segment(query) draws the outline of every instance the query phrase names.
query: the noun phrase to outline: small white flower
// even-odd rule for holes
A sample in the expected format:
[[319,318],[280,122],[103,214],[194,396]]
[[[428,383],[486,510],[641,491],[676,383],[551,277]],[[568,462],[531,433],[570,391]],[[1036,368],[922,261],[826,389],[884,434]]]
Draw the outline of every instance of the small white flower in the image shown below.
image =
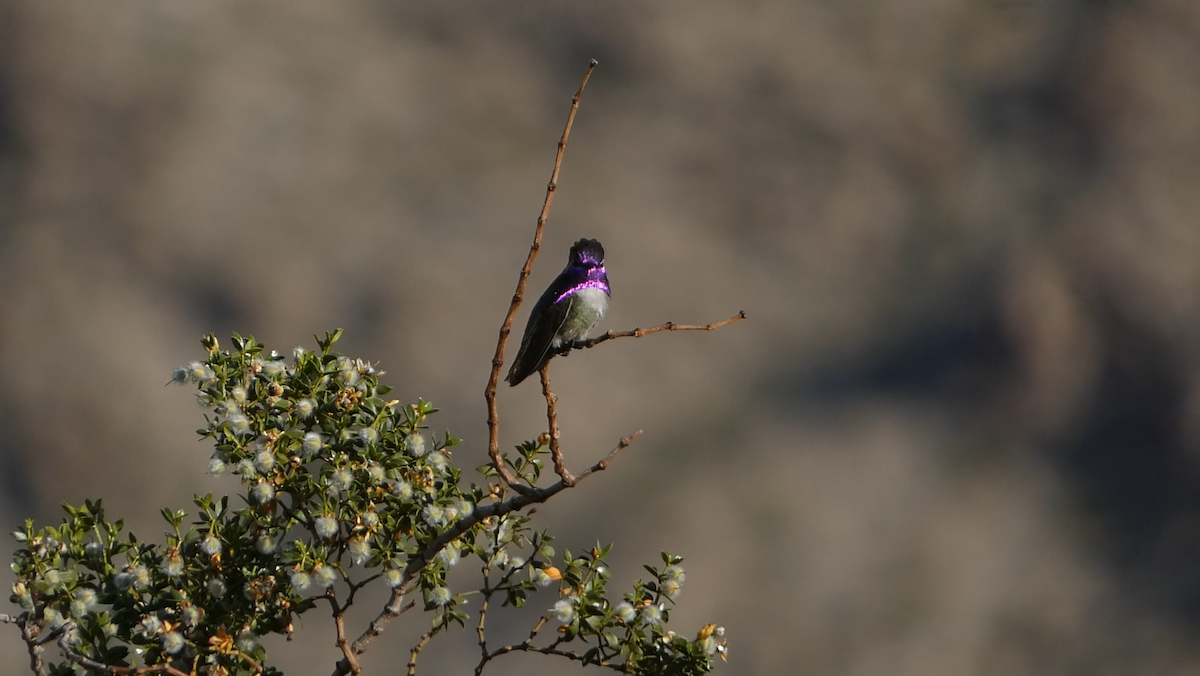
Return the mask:
[[119,589],[123,591],[129,589],[133,583],[133,577],[130,571],[126,570],[118,574],[114,577],[114,583],[117,587]]
[[192,361],[187,366],[176,369],[175,378],[178,383],[183,381],[178,379],[183,371],[183,379],[202,384],[215,378],[215,374],[210,367],[197,361]]
[[278,536],[268,533],[264,533],[257,538],[256,545],[256,549],[262,554],[267,555],[275,553],[278,550],[279,540]]
[[292,569],[289,574],[291,585],[295,591],[302,592],[308,588],[312,584],[312,579],[309,573],[300,569]]
[[184,624],[190,628],[194,628],[202,618],[202,610],[194,606],[189,605],[182,610],[181,616]]
[[271,484],[265,481],[262,481],[255,485],[251,492],[253,500],[259,504],[267,504],[274,500],[275,494],[275,489]]
[[575,616],[576,599],[571,595],[556,602],[552,609],[553,614],[556,620],[561,624],[568,624],[572,622]]
[[184,639],[178,632],[172,631],[165,634],[162,638],[162,647],[164,651],[169,654],[177,654],[184,646]]
[[423,508],[422,513],[422,518],[428,525],[436,527],[444,523],[444,509],[435,503],[430,503]]
[[219,599],[225,596],[227,589],[224,581],[220,578],[213,577],[206,582],[206,589],[210,595],[215,598]]
[[156,615],[146,615],[143,619],[135,628],[136,631],[148,636],[156,635],[162,630],[162,622]]
[[241,386],[235,386],[230,391],[230,398],[240,405],[244,405],[246,401],[247,395],[245,388]]
[[348,359],[345,359],[338,364],[342,367],[338,374],[339,380],[348,386],[353,387],[358,384],[361,375],[359,371]]
[[263,363],[262,373],[270,378],[278,376],[286,371],[286,365],[280,360],[271,360]]
[[614,607],[614,614],[624,622],[627,624],[633,622],[637,615],[633,605],[626,601],[623,601]]
[[251,479],[258,477],[258,473],[252,461],[247,459],[239,461],[234,470],[234,473],[243,476],[244,478]]
[[[33,600],[31,595],[22,583],[14,583],[13,588],[18,604],[23,610],[30,611],[34,608]],[[121,586],[119,580],[118,581],[118,586]]]
[[350,469],[343,467],[335,470],[329,477],[329,487],[336,492],[347,491],[352,487],[354,479],[353,473]]
[[214,556],[220,553],[223,547],[222,542],[213,534],[209,533],[201,542],[201,550],[206,554],[210,556]]
[[396,496],[403,500],[411,499],[413,493],[413,489],[410,483],[401,480],[396,482],[394,485]]
[[61,613],[52,608],[45,608],[43,612],[43,619],[45,624],[48,629],[56,629],[65,623],[65,619]]
[[662,583],[661,590],[666,597],[673,600],[677,598],[681,590],[681,585],[679,582],[672,580],[667,580]]
[[452,596],[449,590],[441,586],[437,586],[425,592],[426,602],[435,606],[441,607],[447,605],[450,601]]
[[73,600],[71,604],[71,615],[76,618],[81,618],[91,612],[97,604],[97,596],[95,590],[85,587],[76,590],[73,596]]
[[677,565],[670,565],[663,572],[663,580],[670,580],[681,584],[686,580],[686,575],[683,569]]
[[426,454],[426,447],[424,437],[419,433],[415,433],[408,436],[405,442],[405,446],[409,453],[415,457],[420,457]]
[[329,515],[323,515],[314,519],[314,528],[318,536],[322,538],[330,538],[337,534],[339,530],[339,525],[336,519]]
[[502,569],[507,568],[509,563],[509,555],[506,549],[501,549],[492,555],[492,562],[498,567]]
[[657,625],[661,623],[662,619],[663,607],[659,605],[648,604],[641,609],[641,618],[644,623],[648,625]]
[[446,456],[439,452],[435,452],[428,455],[427,460],[428,465],[437,473],[443,473],[446,471],[448,464],[448,460]]
[[348,550],[352,561],[357,565],[361,565],[371,558],[372,552],[372,548],[369,542],[363,537],[357,537],[350,540],[348,544]]
[[362,525],[369,530],[375,529],[379,524],[379,515],[373,510],[369,509],[360,516]]
[[134,568],[131,574],[133,587],[138,590],[145,590],[150,584],[151,579],[149,572],[145,566],[139,565]]
[[379,463],[371,462],[367,467],[367,474],[372,486],[383,484],[385,478],[385,470]]
[[312,571],[313,581],[318,588],[325,589],[333,586],[337,580],[337,571],[332,567],[318,564]]
[[274,452],[269,448],[264,447],[255,454],[254,461],[254,465],[255,469],[264,474],[269,473],[274,467],[276,462]]
[[448,568],[456,565],[460,558],[461,553],[457,544],[452,543],[441,550],[438,555],[439,560]]
[[379,435],[377,430],[372,427],[365,427],[359,430],[359,438],[361,443],[365,446],[369,446],[377,441]]
[[311,399],[305,398],[296,402],[295,407],[295,412],[300,418],[305,419],[311,418],[315,410],[315,404]]
[[235,412],[230,414],[227,419],[230,431],[237,435],[246,435],[252,432],[249,419],[243,414],[239,412]]
[[184,561],[182,555],[177,547],[170,547],[168,550],[162,566],[164,573],[169,577],[178,577],[184,572]]
[[240,635],[236,641],[236,645],[239,650],[244,653],[252,653],[260,646],[257,640],[250,632],[245,632]]
[[323,442],[320,434],[313,432],[307,432],[303,438],[301,446],[302,456],[307,460],[317,455],[323,446]]
[[390,568],[385,571],[384,576],[390,588],[394,588],[400,586],[403,581],[403,575],[401,570],[396,568]]
[[222,475],[228,470],[225,462],[220,458],[215,455],[209,460],[208,470],[211,475]]

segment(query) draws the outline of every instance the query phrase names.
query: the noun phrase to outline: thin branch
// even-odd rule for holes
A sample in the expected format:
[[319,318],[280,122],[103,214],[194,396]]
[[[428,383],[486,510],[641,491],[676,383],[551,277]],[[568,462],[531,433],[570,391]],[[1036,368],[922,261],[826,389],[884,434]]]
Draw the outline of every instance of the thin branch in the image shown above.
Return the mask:
[[336,644],[342,654],[352,676],[360,676],[362,667],[358,664],[357,656],[351,649],[346,636],[344,618],[345,610],[350,604],[350,600],[344,605],[339,605],[333,590],[329,589],[326,597],[329,601],[335,622],[336,638]]
[[528,278],[539,249],[546,222],[557,186],[560,169],[570,133],[579,105],[580,98],[594,68],[599,64],[594,58],[589,64],[578,89],[573,98],[564,130],[559,142],[553,169],[529,254],[520,274],[510,307],[500,331],[488,384],[485,390],[488,412],[489,440],[489,456],[501,478],[517,492],[525,492],[533,490],[520,483],[504,463],[499,451],[498,413],[496,403],[496,391],[503,363],[504,351],[514,318],[522,300]]
[[484,658],[488,654],[485,625],[489,602],[492,591],[488,586],[487,578],[485,573],[484,593],[476,629],[477,635],[477,640]]
[[421,636],[420,641],[410,650],[410,659],[407,665],[407,672],[408,676],[415,676],[416,670],[416,661],[423,648],[428,644],[432,637],[438,634],[443,629],[448,626],[448,620],[445,615],[441,615],[442,622],[436,625],[427,632]]
[[[565,657],[574,661],[584,662],[584,655],[558,649],[558,647],[564,640],[560,637],[548,646],[542,647],[532,645],[533,641],[548,620],[550,616],[542,616],[532,630],[527,638],[520,643],[503,646],[491,652],[485,652],[474,672],[474,676],[480,676],[486,664],[497,657],[514,652],[530,652]],[[613,663],[608,661],[609,657],[605,656],[593,664],[626,673],[625,665],[621,663]]]
[[[575,661],[584,662],[584,655],[551,647],[539,647],[522,643],[499,648],[488,656],[489,661],[499,656],[513,652],[527,652],[560,656]],[[592,663],[598,666],[605,667],[623,673],[628,673],[624,663],[614,663],[607,661],[607,657]],[[482,673],[479,665],[475,672],[476,676]]]
[[651,334],[664,331],[679,331],[683,330],[704,331],[712,331],[747,318],[745,312],[741,310],[738,314],[726,320],[706,325],[685,325],[672,322],[667,322],[661,325],[645,329],[639,328],[626,331],[610,331],[597,337],[585,340],[576,341],[569,346],[573,349],[585,349],[594,347],[599,344],[615,338],[630,337],[638,338]]
[[640,429],[627,437],[622,438],[617,445],[607,456],[588,468],[577,477],[575,478],[576,483],[593,474],[604,470],[618,454],[626,448],[644,432]]
[[539,370],[543,394],[546,401],[546,408],[549,430],[549,446],[555,470],[565,485],[572,486],[576,483],[576,478],[566,469],[559,443],[560,431],[557,425],[557,413],[556,409],[557,397],[551,389],[548,371],[549,363],[547,361]]
[[17,623],[21,627],[22,639],[26,642],[30,660],[30,667],[35,676],[45,676],[45,670],[41,655],[42,651],[41,645],[37,640],[40,629],[39,625],[30,623],[27,619],[22,621],[19,617]]
[[492,550],[481,571],[483,580],[483,585],[481,589],[482,599],[476,630],[478,643],[480,647],[482,656],[486,656],[488,652],[485,628],[490,599],[494,591],[491,585],[490,576],[492,564],[502,547],[500,533],[503,523],[503,516],[494,520],[495,527],[491,534],[492,538]]
[[[165,674],[169,676],[189,676],[188,673],[175,668],[168,664],[163,664],[141,667],[125,667],[108,665],[73,651],[67,642],[71,632],[75,627],[74,622],[67,622],[58,629],[58,645],[66,658],[90,671],[113,676],[146,676],[152,674]],[[254,663],[257,671],[257,663]]]
[[488,662],[496,657],[511,652],[526,649],[531,646],[532,642],[536,637],[541,629],[549,619],[549,615],[542,615],[534,626],[525,640],[519,644],[504,646],[494,651],[489,653],[485,651],[480,661],[475,668],[474,675],[479,676]]

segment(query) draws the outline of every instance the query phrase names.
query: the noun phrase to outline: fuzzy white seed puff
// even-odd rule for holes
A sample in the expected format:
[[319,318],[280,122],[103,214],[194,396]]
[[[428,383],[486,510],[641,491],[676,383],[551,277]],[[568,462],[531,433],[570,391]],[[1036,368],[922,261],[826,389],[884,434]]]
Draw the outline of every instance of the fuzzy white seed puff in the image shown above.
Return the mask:
[[553,614],[557,622],[565,625],[571,623],[575,616],[576,599],[571,595],[556,602],[552,609]]
[[339,532],[339,525],[337,520],[329,515],[324,515],[314,519],[314,529],[319,537],[328,539],[333,537]]

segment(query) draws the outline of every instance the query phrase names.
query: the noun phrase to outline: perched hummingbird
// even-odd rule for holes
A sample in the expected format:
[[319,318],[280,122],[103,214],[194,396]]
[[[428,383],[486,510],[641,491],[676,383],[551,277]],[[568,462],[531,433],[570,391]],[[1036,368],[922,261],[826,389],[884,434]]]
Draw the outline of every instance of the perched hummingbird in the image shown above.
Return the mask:
[[604,265],[604,250],[599,241],[592,239],[580,239],[571,247],[568,264],[537,301],[528,320],[519,351],[506,378],[510,386],[515,386],[544,365],[550,357],[574,341],[585,339],[605,315],[610,295],[610,289]]

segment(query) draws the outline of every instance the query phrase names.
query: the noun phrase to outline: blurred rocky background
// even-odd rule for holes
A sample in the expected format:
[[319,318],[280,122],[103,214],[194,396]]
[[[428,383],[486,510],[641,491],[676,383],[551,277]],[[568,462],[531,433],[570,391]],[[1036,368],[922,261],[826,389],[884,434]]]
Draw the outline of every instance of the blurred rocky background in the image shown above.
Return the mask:
[[[427,398],[444,410],[433,421],[465,439],[454,458],[468,468],[485,462],[484,387],[494,342],[535,224],[570,96],[591,57],[601,61],[583,100],[531,289],[535,296],[563,266],[570,243],[584,235],[604,242],[615,295],[605,329],[719,320],[745,309],[749,320],[719,331],[620,340],[554,363],[566,452],[573,468],[587,466],[635,428],[646,434],[607,471],[541,509],[537,523],[560,534],[560,550],[615,540],[613,571],[626,584],[664,548],[684,556],[689,578],[672,623],[690,633],[709,620],[725,624],[732,647],[725,674],[1196,674],[1200,664],[1200,4],[1191,0],[923,0],[754,2],[226,1],[13,2],[0,10],[0,521],[58,520],[58,503],[96,496],[146,538],[162,528],[158,508],[190,506],[190,493],[231,490],[205,472],[209,449],[192,434],[204,422],[189,390],[163,387],[173,367],[200,356],[199,335],[244,332],[284,352],[335,326],[347,329],[342,351],[380,362],[401,399]],[[296,643],[270,643],[275,662],[291,674],[329,673],[336,653],[324,612],[307,615]],[[500,392],[503,445],[534,437],[544,428],[536,383]],[[427,619],[415,613],[395,622],[366,656],[369,673],[395,673]],[[427,650],[427,673],[468,673],[478,655],[469,630]],[[487,674],[572,673],[573,664],[510,655]],[[16,674],[23,647],[12,627],[0,633],[0,652]],[[529,616],[495,617],[499,636],[523,636]]]

